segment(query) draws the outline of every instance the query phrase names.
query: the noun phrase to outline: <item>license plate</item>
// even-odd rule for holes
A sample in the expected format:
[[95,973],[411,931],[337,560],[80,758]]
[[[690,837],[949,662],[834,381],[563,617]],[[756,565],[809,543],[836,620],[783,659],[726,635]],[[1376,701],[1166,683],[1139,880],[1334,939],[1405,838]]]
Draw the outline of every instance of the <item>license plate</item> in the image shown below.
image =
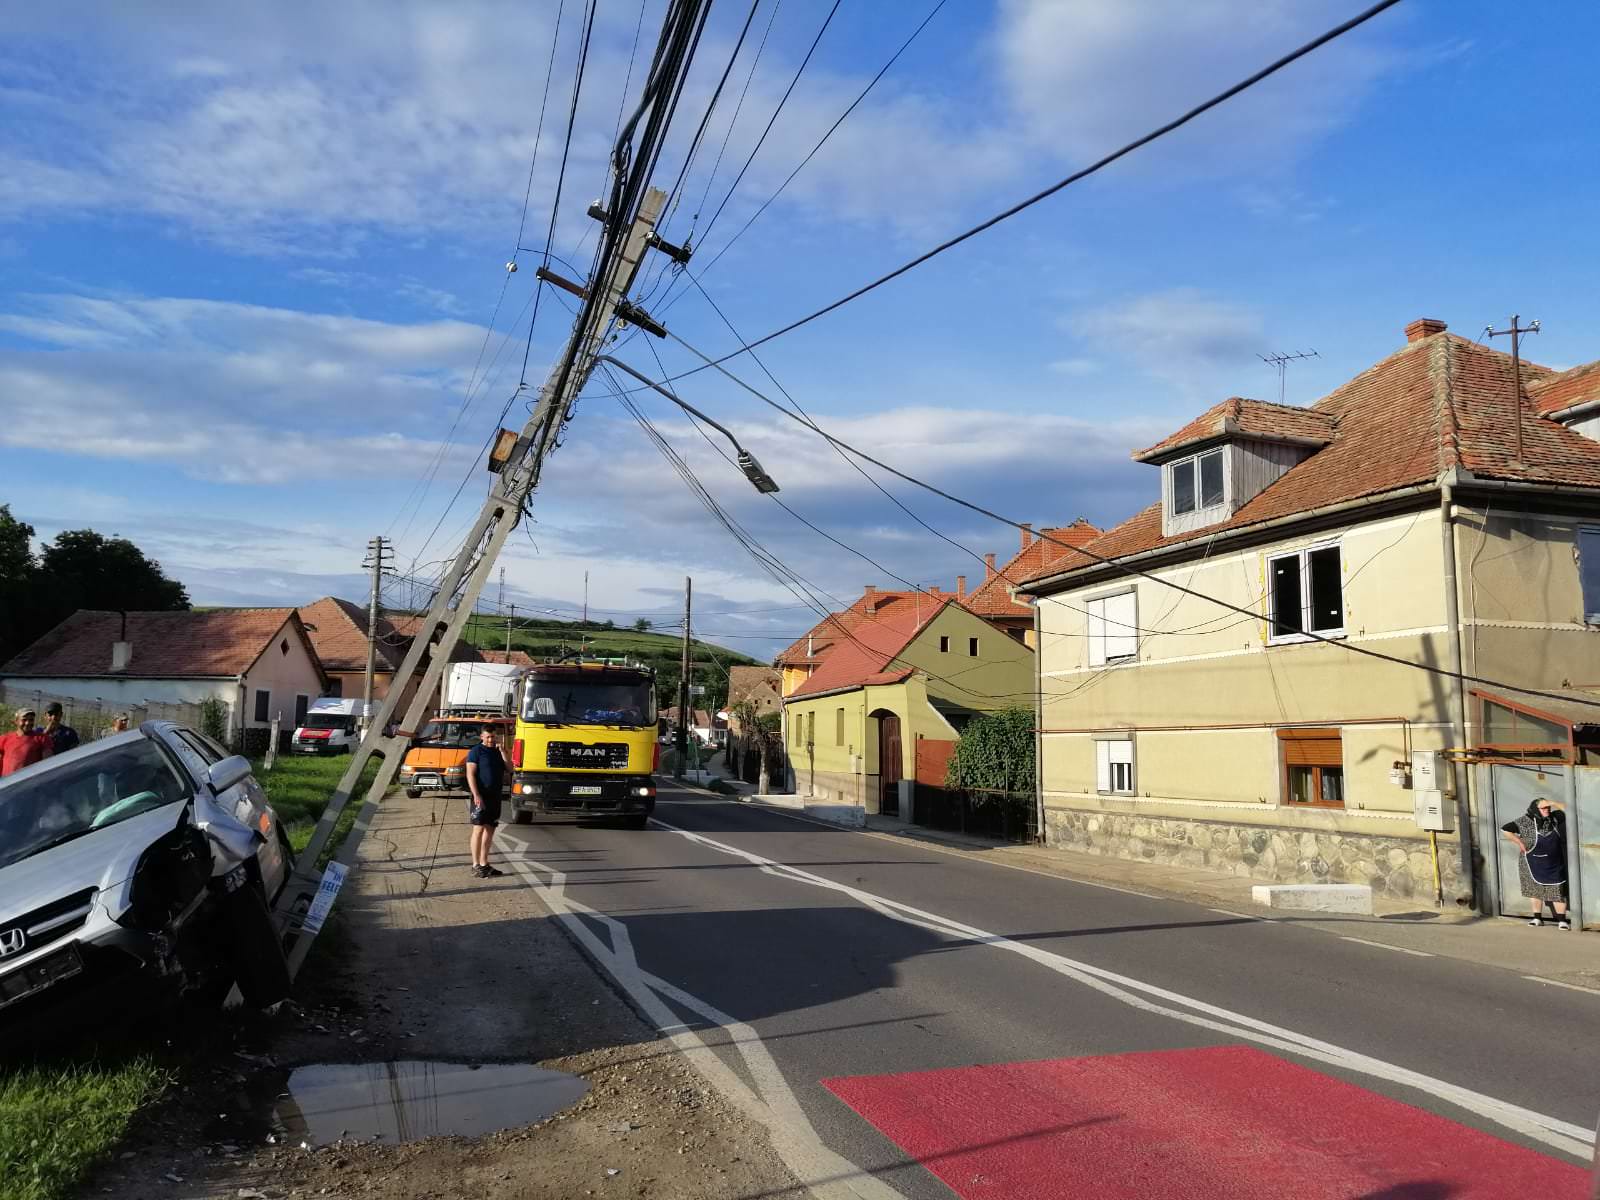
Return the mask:
[[576,785],[570,788],[571,794],[577,796],[598,796],[602,794],[603,788],[598,785]]
[[417,775],[414,781],[416,786],[423,787],[438,787],[442,786],[442,781],[440,776],[436,775]]
[[0,1008],[81,973],[85,969],[76,945],[69,945],[0,978]]

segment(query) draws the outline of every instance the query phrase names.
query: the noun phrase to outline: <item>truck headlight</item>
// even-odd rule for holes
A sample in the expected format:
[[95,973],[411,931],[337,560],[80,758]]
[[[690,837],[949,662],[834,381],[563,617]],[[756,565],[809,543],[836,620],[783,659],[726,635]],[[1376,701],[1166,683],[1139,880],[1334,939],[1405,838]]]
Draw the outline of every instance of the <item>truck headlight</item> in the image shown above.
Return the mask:
[[415,773],[415,767],[408,765],[402,765],[400,769],[400,776],[407,776]]

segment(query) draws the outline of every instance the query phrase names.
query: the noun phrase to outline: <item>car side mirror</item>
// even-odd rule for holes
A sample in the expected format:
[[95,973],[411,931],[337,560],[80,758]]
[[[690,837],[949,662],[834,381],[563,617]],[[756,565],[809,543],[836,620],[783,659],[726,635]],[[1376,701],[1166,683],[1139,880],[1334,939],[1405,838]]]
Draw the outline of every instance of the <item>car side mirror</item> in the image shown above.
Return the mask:
[[231,788],[249,776],[253,768],[245,756],[235,755],[221,760],[210,767],[207,773],[207,781],[213,792],[219,793]]

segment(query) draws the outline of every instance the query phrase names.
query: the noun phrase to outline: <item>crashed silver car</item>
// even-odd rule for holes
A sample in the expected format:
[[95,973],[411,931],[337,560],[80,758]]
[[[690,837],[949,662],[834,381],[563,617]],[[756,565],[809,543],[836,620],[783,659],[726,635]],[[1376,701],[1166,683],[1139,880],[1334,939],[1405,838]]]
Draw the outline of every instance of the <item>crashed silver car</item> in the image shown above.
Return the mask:
[[166,722],[147,722],[138,729],[102,739],[24,769],[0,781],[0,1047],[26,1045],[38,1024],[57,1025],[82,1001],[102,1009],[121,1000],[120,986],[130,984],[218,998],[236,983],[246,1002],[262,1008],[286,997],[290,986],[282,948],[268,910],[289,879],[291,858],[285,837],[247,761],[193,730]]

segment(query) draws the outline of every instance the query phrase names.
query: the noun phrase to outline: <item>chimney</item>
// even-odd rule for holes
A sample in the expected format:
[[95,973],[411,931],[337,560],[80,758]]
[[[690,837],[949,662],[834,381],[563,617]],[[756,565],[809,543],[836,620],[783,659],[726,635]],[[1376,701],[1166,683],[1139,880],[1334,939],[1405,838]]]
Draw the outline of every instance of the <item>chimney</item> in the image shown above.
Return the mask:
[[120,640],[112,643],[111,664],[110,671],[117,672],[126,670],[130,664],[132,647],[130,641]]
[[957,593],[958,598],[965,597],[966,593],[967,577],[964,575],[958,575],[956,579],[957,585]]
[[1408,343],[1413,343],[1423,339],[1446,331],[1447,327],[1446,322],[1433,318],[1420,318],[1408,324],[1405,328],[1405,332]]
[[1031,523],[1020,523],[1021,550],[1026,550],[1029,546],[1032,539],[1032,527]]
[[984,555],[986,570],[985,581],[992,579],[997,573],[995,563],[996,555],[993,551]]
[[867,584],[864,588],[865,613],[870,616],[876,613],[879,605],[876,584]]

